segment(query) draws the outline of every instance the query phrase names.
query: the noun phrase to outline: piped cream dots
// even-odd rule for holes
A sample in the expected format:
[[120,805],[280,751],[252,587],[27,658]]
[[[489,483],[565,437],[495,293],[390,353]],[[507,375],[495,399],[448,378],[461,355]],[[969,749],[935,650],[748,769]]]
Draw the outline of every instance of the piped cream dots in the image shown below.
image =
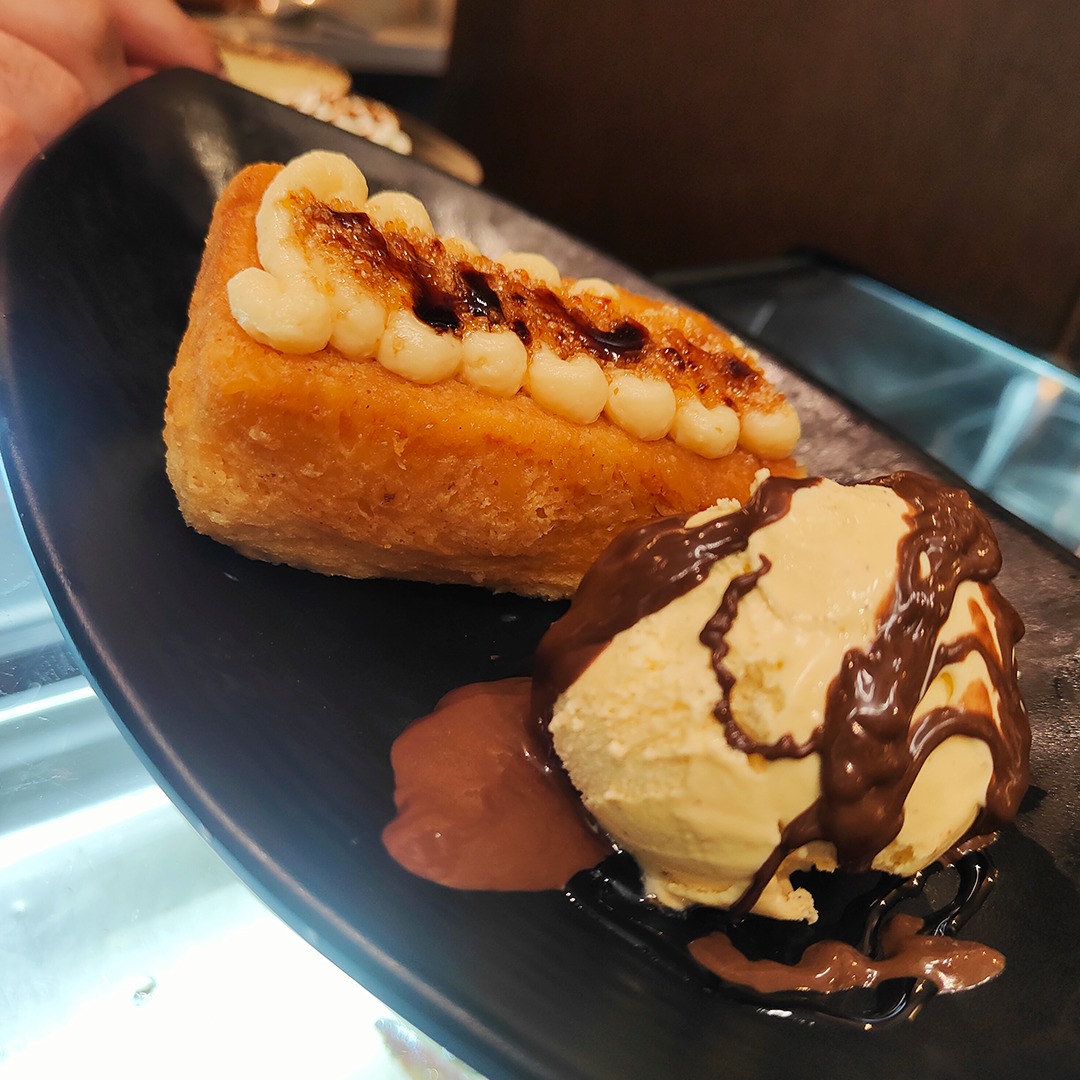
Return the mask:
[[[579,424],[592,424],[603,414],[610,423],[643,442],[664,439],[705,458],[722,458],[739,446],[767,460],[789,455],[800,434],[798,417],[788,402],[769,403],[769,408],[706,406],[700,398],[648,371],[633,371],[576,348],[562,355],[545,342],[496,323],[486,328],[431,326],[410,309],[389,303],[362,271],[335,262],[303,242],[297,231],[295,196],[307,194],[333,210],[362,212],[384,236],[395,233],[421,245],[436,232],[426,207],[413,194],[388,190],[370,195],[365,177],[350,159],[340,154],[314,150],[289,162],[268,185],[256,216],[257,248],[260,265],[239,272],[227,285],[229,305],[238,325],[255,340],[285,353],[309,354],[330,346],[352,361],[373,360],[400,377],[421,385],[456,378],[483,393],[509,399],[522,392],[548,413]],[[602,277],[565,280],[549,258],[534,252],[510,252],[498,261],[505,271],[524,275],[572,303],[604,306],[618,318],[622,291]],[[450,258],[470,262],[484,258],[469,241],[448,235],[437,242]],[[680,308],[657,308],[677,319]]]
[[526,252],[508,252],[500,257],[499,261],[507,269],[513,271],[521,271],[534,280],[542,283],[550,288],[558,286],[561,281],[561,276],[556,266],[546,257],[536,253]]
[[612,421],[632,435],[647,441],[663,438],[670,430],[676,414],[676,397],[669,384],[659,379],[651,378],[642,378],[626,372],[616,371],[612,375],[608,385],[605,412]]
[[599,297],[610,300],[617,300],[620,294],[618,288],[612,283],[602,278],[593,277],[579,279],[570,286],[569,295],[576,297],[588,296]]
[[428,384],[439,382],[455,375],[461,365],[463,349],[461,341],[450,334],[440,334],[406,309],[395,311],[390,317],[377,352],[377,361],[390,371],[414,382]]
[[511,397],[521,389],[528,365],[528,356],[525,346],[515,334],[506,330],[493,331],[476,330],[466,332],[462,339],[462,361],[461,378],[472,386],[497,396]]
[[770,412],[750,412],[743,416],[738,444],[750,452],[764,458],[775,458],[789,454],[801,435],[801,425],[794,407],[786,401]]
[[671,436],[677,444],[704,457],[713,459],[726,456],[734,450],[738,442],[740,433],[740,419],[737,413],[728,406],[720,405],[709,408],[696,398],[690,398],[680,403],[676,410]]
[[228,283],[227,291],[231,309],[239,325],[255,340],[284,352],[303,354],[323,348],[329,339],[333,328],[333,312],[325,296],[318,291],[311,282],[300,276],[283,279],[258,268],[248,268],[235,275]]
[[383,191],[369,198],[363,210],[379,228],[391,225],[413,229],[425,233],[433,233],[434,229],[427,211],[422,202],[411,194],[397,191]]
[[385,307],[373,297],[367,297],[360,295],[351,303],[339,310],[329,342],[350,359],[365,359],[375,355],[387,325],[387,313]]
[[529,364],[526,382],[527,389],[535,401],[548,411],[569,420],[584,424],[593,423],[600,415],[607,401],[608,384],[600,365],[589,355],[580,352],[564,360],[545,346],[534,351]]

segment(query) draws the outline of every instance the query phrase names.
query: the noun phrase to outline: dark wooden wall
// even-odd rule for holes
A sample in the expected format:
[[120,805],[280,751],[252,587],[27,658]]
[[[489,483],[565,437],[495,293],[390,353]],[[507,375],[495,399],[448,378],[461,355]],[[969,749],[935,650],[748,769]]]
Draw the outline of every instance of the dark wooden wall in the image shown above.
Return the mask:
[[1074,310],[1080,297],[1080,4],[1073,0],[708,0],[459,0],[454,43],[441,106],[440,125],[482,158],[489,187],[646,271],[768,256],[804,246],[825,250],[976,324],[1039,350],[1064,349],[1080,332]]

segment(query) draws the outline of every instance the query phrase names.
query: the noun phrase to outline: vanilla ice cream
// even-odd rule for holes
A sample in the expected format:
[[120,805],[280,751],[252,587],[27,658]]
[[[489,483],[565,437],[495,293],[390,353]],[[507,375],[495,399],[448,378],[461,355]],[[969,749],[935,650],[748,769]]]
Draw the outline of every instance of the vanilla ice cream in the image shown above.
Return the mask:
[[788,880],[800,868],[878,870],[906,875],[985,839],[1013,816],[1027,783],[1028,724],[1017,688],[1013,650],[1023,625],[990,583],[1001,559],[989,525],[965,493],[909,473],[849,487],[824,480],[766,479],[746,508],[654,523],[619,538],[586,577],[569,612],[547,634],[537,655],[533,708],[547,721],[552,746],[597,824],[641,865],[646,895],[671,908],[703,904],[786,919],[815,920],[813,898]]

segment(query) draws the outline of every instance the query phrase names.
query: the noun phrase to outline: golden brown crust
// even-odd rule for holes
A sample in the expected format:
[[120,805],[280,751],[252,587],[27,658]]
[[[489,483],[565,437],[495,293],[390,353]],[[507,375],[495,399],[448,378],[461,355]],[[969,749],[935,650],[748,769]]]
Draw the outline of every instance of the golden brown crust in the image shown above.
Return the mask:
[[[508,400],[489,396],[456,379],[419,387],[371,361],[348,360],[331,347],[311,355],[288,355],[256,342],[239,328],[230,311],[225,284],[240,270],[257,265],[254,219],[261,195],[279,167],[259,164],[242,171],[228,187],[216,208],[190,309],[190,321],[171,377],[165,428],[168,472],[185,518],[191,526],[253,557],[354,577],[378,576],[478,584],[528,595],[559,597],[572,593],[584,571],[617,532],[633,522],[701,508],[724,496],[744,500],[762,460],[740,449],[719,460],[704,459],[666,439],[644,443],[605,420],[582,426],[547,413],[523,393]],[[790,475],[799,471],[790,459],[767,463],[774,473]]]

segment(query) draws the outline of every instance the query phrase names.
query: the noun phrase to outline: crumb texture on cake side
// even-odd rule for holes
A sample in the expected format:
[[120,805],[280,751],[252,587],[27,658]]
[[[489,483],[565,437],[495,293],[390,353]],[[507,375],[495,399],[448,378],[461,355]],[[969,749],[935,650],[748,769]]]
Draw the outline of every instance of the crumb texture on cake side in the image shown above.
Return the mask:
[[188,524],[252,557],[353,577],[377,576],[477,584],[527,595],[561,597],[570,595],[588,566],[620,530],[639,521],[700,509],[722,498],[746,499],[755,475],[765,465],[776,475],[795,475],[800,470],[789,456],[768,462],[740,447],[717,459],[708,459],[666,438],[645,442],[603,417],[583,425],[542,409],[526,392],[502,398],[455,378],[420,386],[371,359],[348,358],[332,345],[308,354],[286,353],[256,340],[239,326],[230,308],[226,285],[239,272],[259,265],[255,220],[263,194],[281,166],[255,164],[234,177],[216,207],[190,308],[189,323],[170,380],[164,431],[167,471]]

